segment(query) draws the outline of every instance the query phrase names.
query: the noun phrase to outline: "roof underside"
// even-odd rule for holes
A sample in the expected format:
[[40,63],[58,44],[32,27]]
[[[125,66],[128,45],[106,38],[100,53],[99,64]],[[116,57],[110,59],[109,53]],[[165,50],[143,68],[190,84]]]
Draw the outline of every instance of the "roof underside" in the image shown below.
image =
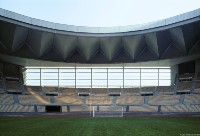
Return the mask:
[[98,64],[128,63],[132,63],[154,61],[158,61],[162,60],[179,58],[184,57],[190,57],[195,55],[200,56],[200,23],[199,18],[197,21],[190,23],[173,27],[168,29],[164,29],[151,32],[146,32],[139,34],[134,34],[115,36],[94,36],[70,35],[61,33],[53,32],[46,31],[42,29],[40,30],[33,27],[27,27],[17,24],[3,20],[0,21],[0,54],[9,56],[13,57],[17,57],[29,59],[42,60],[70,63]]

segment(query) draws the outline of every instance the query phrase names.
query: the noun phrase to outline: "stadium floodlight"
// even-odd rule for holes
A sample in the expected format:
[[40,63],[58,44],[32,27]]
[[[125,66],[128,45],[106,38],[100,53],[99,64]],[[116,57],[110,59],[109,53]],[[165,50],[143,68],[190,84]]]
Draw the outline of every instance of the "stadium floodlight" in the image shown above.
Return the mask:
[[96,107],[98,106],[93,106],[92,109],[92,116],[95,117],[123,117],[124,115],[124,113],[123,106],[99,106],[99,108]]

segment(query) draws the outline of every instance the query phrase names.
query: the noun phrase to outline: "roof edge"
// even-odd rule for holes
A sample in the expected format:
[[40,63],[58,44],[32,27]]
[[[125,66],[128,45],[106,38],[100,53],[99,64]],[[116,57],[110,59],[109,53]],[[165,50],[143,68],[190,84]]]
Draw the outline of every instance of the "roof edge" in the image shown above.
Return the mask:
[[38,19],[33,18],[26,16],[10,11],[0,8],[0,20],[2,20],[10,22],[31,28],[36,27],[36,29],[49,29],[54,32],[60,31],[65,33],[69,33],[71,35],[79,35],[83,34],[85,36],[89,35],[96,36],[104,34],[103,36],[108,36],[112,33],[114,36],[129,35],[133,35],[133,33],[140,34],[140,33],[144,33],[150,31],[156,31],[158,27],[161,31],[163,29],[167,29],[181,25],[194,22],[200,20],[200,8],[192,11],[188,12],[175,16],[165,19],[152,22],[150,22],[142,24],[123,26],[107,27],[96,27],[78,26],[63,24],[55,23]]

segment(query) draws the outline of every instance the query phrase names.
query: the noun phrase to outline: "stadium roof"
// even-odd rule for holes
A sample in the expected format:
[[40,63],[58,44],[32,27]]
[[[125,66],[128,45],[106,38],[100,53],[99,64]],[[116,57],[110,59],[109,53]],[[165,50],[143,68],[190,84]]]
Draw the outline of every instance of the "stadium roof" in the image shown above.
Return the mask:
[[139,25],[115,27],[86,27],[66,25],[44,21],[28,17],[2,9],[0,9],[0,56],[1,60],[12,62],[27,66],[46,64],[50,64],[49,60],[57,63],[51,63],[54,65],[65,65],[77,63],[88,64],[113,64],[124,63],[132,65],[144,63],[145,64],[149,63],[153,64],[171,65],[186,61],[198,59],[200,56],[200,9],[199,9],[173,17],[158,21]]

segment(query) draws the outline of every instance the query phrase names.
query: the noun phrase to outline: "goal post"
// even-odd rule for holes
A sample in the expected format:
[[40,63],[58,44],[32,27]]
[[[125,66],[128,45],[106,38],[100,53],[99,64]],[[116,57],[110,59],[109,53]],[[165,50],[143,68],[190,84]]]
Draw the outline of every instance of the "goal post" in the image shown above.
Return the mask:
[[95,117],[123,117],[124,115],[123,111],[124,112],[123,106],[93,106],[92,109],[92,116]]

